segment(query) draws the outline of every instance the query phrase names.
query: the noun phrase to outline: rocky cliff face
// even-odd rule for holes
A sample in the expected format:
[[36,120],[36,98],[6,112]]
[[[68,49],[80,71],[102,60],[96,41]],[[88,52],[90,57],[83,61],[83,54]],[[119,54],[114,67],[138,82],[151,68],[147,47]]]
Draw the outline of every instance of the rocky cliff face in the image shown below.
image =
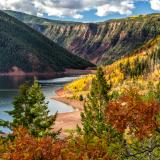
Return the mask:
[[106,22],[99,24],[80,24],[72,26],[68,25],[64,26],[65,25],[49,25],[43,30],[43,34],[62,46],[66,48],[73,53],[91,61],[95,63],[110,63],[120,58],[129,54],[135,49],[143,44],[147,41],[153,38],[160,33],[160,15],[152,15],[154,16],[149,16],[142,18],[127,19],[114,21]]
[[29,20],[24,22],[27,23],[32,27],[63,47],[65,48],[74,54],[78,55],[92,62],[97,63],[109,64],[120,58],[124,57],[142,45],[149,40],[155,37],[160,34],[160,14],[152,14],[150,15],[143,15],[135,17],[130,17],[125,19],[113,20],[108,21],[101,23],[95,23],[83,24],[79,23],[53,22],[40,24],[36,23],[30,22]]

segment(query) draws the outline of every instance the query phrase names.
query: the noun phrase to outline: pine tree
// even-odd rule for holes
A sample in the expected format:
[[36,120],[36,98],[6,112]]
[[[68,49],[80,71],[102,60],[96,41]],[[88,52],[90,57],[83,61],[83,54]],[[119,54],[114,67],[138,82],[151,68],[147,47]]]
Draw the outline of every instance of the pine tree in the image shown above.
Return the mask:
[[156,87],[156,98],[160,103],[160,82],[159,82]]
[[107,84],[106,80],[105,79],[104,73],[101,67],[97,70],[96,78],[92,80],[92,82],[90,94],[89,93],[88,99],[84,107],[84,111],[85,112],[81,113],[81,119],[83,127],[84,134],[87,135],[94,135],[98,137],[101,137],[105,131],[106,132],[109,129],[105,121],[105,111],[107,107],[107,102],[109,101],[109,97],[108,92],[110,91],[111,85]]
[[55,137],[59,132],[54,133],[54,132],[50,130],[52,129],[51,127],[53,126],[56,119],[57,114],[53,115],[49,115],[49,111],[47,105],[48,107],[48,102],[45,101],[45,98],[41,90],[41,88],[37,80],[35,80],[33,85],[30,88],[28,84],[25,84],[20,87],[20,91],[19,96],[15,97],[14,103],[13,101],[14,109],[11,111],[7,112],[9,115],[13,117],[13,122],[6,122],[2,123],[5,125],[8,124],[8,126],[12,131],[12,129],[17,127],[22,126],[28,129],[31,134],[38,137],[45,136],[47,135]]

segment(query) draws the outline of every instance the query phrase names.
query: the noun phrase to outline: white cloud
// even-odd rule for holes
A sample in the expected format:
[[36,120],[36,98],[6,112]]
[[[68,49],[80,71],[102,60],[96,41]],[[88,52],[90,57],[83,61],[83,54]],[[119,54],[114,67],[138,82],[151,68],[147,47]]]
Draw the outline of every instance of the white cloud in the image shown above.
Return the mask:
[[158,10],[156,11],[160,10],[160,0],[150,0],[151,8],[154,10]]
[[102,17],[102,16],[106,16],[108,14],[112,12],[115,13],[125,14],[129,15],[132,14],[132,9],[134,9],[134,5],[133,1],[121,1],[119,5],[111,4],[107,4],[97,7],[97,11],[96,15]]
[[27,13],[33,14],[37,14],[37,12],[36,8],[35,8],[32,0],[0,0],[0,9],[4,9],[15,10]]
[[82,19],[84,16],[80,14],[76,14],[72,16],[74,17],[72,18],[78,19]]
[[[50,16],[55,16],[62,17],[67,16],[79,19],[83,18],[83,11],[89,11],[94,9],[96,12],[95,14],[100,17],[105,16],[110,13],[116,13],[128,15],[132,13],[132,11],[134,8],[134,2],[137,1],[143,1],[141,0],[0,0],[0,9],[8,9],[12,10],[19,11],[36,15],[41,16],[44,14],[48,14]],[[151,2],[155,1],[159,2],[159,0],[150,0]]]

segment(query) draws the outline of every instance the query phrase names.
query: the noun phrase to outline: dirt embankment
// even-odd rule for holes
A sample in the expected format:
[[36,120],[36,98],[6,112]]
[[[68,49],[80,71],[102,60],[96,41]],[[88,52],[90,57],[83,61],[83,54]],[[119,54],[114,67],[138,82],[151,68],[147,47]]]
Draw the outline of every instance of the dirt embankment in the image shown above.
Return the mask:
[[83,110],[84,102],[83,101],[79,101],[74,99],[66,98],[67,96],[64,90],[63,89],[63,88],[60,89],[56,91],[56,96],[55,96],[52,98],[56,100],[64,103],[71,106],[77,111],[77,110],[82,111]]
[[54,129],[56,131],[62,128],[62,131],[60,136],[63,137],[65,137],[70,133],[67,131],[71,130],[75,130],[77,126],[77,125],[81,126],[81,117],[80,115],[83,110],[84,102],[81,102],[77,100],[71,99],[66,98],[65,93],[63,89],[60,89],[56,91],[56,96],[55,96],[52,98],[58,101],[62,102],[71,106],[76,110],[74,112],[66,113],[59,113],[55,124]]

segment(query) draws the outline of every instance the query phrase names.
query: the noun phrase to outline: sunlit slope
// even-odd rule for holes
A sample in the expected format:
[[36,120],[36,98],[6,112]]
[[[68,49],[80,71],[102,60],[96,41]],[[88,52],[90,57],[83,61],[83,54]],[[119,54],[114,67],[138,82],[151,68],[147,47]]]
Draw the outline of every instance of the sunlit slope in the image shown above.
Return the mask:
[[[117,61],[111,65],[104,67],[104,70],[106,74],[106,79],[112,86],[112,88],[111,93],[115,92],[116,94],[120,94],[124,92],[124,90],[128,87],[135,86],[145,93],[151,86],[153,90],[160,81],[160,47],[159,49],[160,43],[160,36],[157,36],[157,37],[151,40],[144,45],[137,49],[133,52],[131,54],[133,55],[121,59]],[[84,77],[69,84],[65,86],[64,90],[65,89],[66,93],[70,93],[69,96],[78,99],[80,95],[84,95],[86,96],[89,90],[92,78],[95,76],[93,75],[89,75],[86,77]],[[80,87],[76,87],[78,82],[79,86]]]

